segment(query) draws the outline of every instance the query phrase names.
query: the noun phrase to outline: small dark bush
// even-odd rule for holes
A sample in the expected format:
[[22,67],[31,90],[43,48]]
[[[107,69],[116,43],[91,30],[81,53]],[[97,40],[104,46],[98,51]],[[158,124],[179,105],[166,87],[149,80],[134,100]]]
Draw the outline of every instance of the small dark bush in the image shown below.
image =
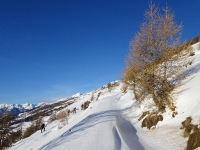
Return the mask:
[[90,103],[92,103],[90,101],[86,101],[83,105],[83,108],[84,110],[88,108]]
[[190,52],[189,56],[194,56],[195,54],[195,52]]

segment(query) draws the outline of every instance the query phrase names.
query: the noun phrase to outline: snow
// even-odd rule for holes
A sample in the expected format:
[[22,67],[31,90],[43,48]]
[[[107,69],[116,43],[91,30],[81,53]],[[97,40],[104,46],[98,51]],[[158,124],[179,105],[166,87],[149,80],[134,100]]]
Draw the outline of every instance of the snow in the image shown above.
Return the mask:
[[[158,123],[155,129],[148,130],[145,128],[141,128],[141,121],[137,120],[148,107],[144,102],[140,104],[134,100],[131,90],[124,94],[120,90],[122,83],[118,81],[120,85],[114,88],[109,93],[107,88],[97,90],[84,94],[76,95],[78,98],[75,103],[71,104],[66,109],[72,110],[75,106],[77,109],[77,113],[70,115],[68,122],[63,128],[59,129],[58,126],[59,122],[55,121],[47,125],[46,131],[42,133],[38,131],[31,136],[16,143],[9,150],[61,150],[65,149],[72,150],[142,150],[182,150],[186,149],[187,142],[188,138],[183,138],[183,130],[180,129],[181,123],[185,118],[190,116],[193,118],[192,123],[195,124],[200,124],[200,83],[200,73],[199,69],[200,63],[200,52],[197,48],[199,43],[194,45],[195,53],[194,57],[196,61],[185,71],[189,71],[191,75],[184,80],[184,85],[177,89],[178,95],[176,101],[176,105],[178,114],[173,118],[172,113],[168,108],[163,114],[164,120]],[[94,99],[86,110],[81,110],[81,104],[82,104],[90,99],[93,92],[95,98],[100,91],[101,94],[98,100]],[[46,123],[48,118],[44,118],[45,121]]]
[[82,95],[81,93],[77,93],[71,96],[72,97],[78,97]]

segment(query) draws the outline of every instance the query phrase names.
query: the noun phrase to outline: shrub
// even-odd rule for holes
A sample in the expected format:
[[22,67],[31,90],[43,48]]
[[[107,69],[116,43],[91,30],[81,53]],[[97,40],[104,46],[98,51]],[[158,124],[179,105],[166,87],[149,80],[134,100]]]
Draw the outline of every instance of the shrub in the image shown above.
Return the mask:
[[107,86],[109,92],[111,92],[114,87],[119,86],[119,84],[120,83],[116,82],[109,83],[111,82],[107,83],[106,87]]
[[68,111],[63,111],[65,110],[61,111],[56,115],[56,119],[59,120],[58,127],[60,129],[68,123]]
[[56,120],[56,112],[52,112],[52,113],[49,119],[49,123],[50,123]]
[[96,101],[98,100],[101,94],[101,92],[99,92],[97,96]]
[[141,127],[144,128],[142,127],[147,127],[147,129],[151,129],[151,127],[156,126],[158,122],[158,121],[162,121],[163,120],[163,116],[161,115],[160,115],[152,114],[154,115],[150,114],[143,120]]
[[128,85],[124,84],[121,88],[121,92],[124,93],[126,93],[128,88]]
[[190,52],[189,56],[194,56],[195,54],[195,52]]
[[187,147],[186,150],[193,150],[199,147],[200,147],[200,129],[196,129],[191,135],[190,133],[189,139],[187,143]]
[[90,99],[90,101],[93,101],[94,99],[94,93],[92,93]]
[[149,111],[145,111],[147,112],[143,112],[143,113],[138,120],[139,121],[143,119],[148,113],[149,115]]
[[179,114],[177,113],[179,112],[174,112],[173,111],[172,116],[174,119],[175,115]]
[[60,111],[56,116],[56,119],[59,120],[65,118],[67,118],[68,115],[66,111],[62,110],[64,111]]
[[197,128],[197,125],[189,124],[185,129],[183,135],[185,137],[189,137],[191,132],[193,132],[191,131]]
[[182,126],[181,129],[183,129],[187,128],[187,126],[191,123],[192,119],[191,117],[187,117],[185,121],[182,122]]
[[83,108],[84,110],[88,108],[90,103],[92,103],[90,101],[86,101],[83,105]]
[[112,84],[109,82],[107,85],[108,91],[111,92],[112,88]]

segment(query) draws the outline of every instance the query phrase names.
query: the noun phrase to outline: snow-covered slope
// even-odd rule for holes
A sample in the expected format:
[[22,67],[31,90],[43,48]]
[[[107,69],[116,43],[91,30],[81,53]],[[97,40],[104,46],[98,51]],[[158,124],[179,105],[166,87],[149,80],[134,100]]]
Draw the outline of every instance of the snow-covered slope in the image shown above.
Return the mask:
[[[167,110],[163,115],[164,118],[162,122],[158,122],[156,129],[147,130],[146,128],[141,128],[141,123],[138,119],[146,108],[145,104],[139,104],[132,98],[134,97],[130,89],[126,94],[122,93],[120,89],[123,84],[119,82],[119,86],[112,88],[111,92],[104,86],[101,88],[79,96],[76,102],[63,109],[71,109],[72,111],[75,106],[77,109],[77,113],[70,114],[68,122],[63,128],[59,129],[58,126],[59,122],[55,121],[47,125],[46,131],[42,133],[38,131],[31,136],[20,141],[14,144],[15,145],[9,149],[14,150],[54,150],[61,150],[65,149],[70,150],[145,150],[184,150],[186,147],[188,138],[183,138],[183,132],[180,128],[181,126],[181,122],[185,120],[185,118],[190,116],[193,118],[192,123],[196,124],[200,124],[200,93],[199,95],[200,87],[200,50],[197,50],[197,45],[194,45],[195,49],[195,55],[191,57],[196,58],[194,63],[186,70],[191,74],[184,82],[184,85],[180,87],[177,91],[180,95],[177,95],[176,105],[178,114],[173,119],[171,111]],[[91,99],[92,94],[95,98],[86,110],[81,110],[81,104]],[[96,101],[96,97],[101,92],[99,99]]]

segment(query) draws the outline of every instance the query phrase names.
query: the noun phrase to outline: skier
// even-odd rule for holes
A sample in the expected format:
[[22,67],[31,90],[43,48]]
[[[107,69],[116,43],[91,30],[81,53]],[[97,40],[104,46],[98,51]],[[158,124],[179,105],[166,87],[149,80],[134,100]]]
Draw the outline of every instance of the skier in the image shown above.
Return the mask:
[[45,126],[44,122],[41,126],[41,134],[43,129],[45,132]]
[[74,113],[76,113],[76,106],[74,109]]

